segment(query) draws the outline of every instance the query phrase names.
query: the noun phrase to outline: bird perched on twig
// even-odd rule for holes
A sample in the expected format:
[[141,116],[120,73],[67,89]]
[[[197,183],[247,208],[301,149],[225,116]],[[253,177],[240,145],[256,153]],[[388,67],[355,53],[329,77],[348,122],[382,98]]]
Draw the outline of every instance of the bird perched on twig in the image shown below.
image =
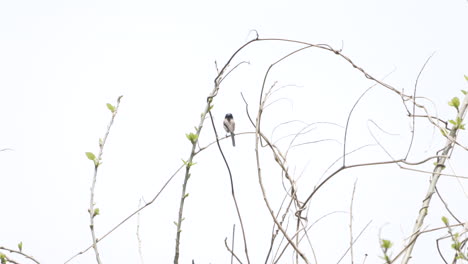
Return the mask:
[[232,143],[235,148],[235,141],[234,134],[235,126],[235,122],[231,113],[229,113],[225,115],[225,118],[223,122],[223,125],[226,132],[230,133],[230,135],[232,139]]

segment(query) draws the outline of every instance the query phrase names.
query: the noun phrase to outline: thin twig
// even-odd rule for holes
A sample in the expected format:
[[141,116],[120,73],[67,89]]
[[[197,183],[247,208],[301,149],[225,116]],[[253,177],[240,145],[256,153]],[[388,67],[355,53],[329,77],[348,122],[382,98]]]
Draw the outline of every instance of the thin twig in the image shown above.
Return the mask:
[[440,240],[445,239],[450,237],[448,234],[447,236],[440,238],[436,239],[436,244],[437,250],[439,254],[440,258],[441,257],[445,264],[449,264],[448,263],[445,259],[441,251],[440,252],[439,242]]
[[90,218],[90,227],[92,238],[93,247],[95,254],[97,263],[101,264],[102,262],[100,258],[99,252],[97,244],[97,240],[95,232],[94,219],[99,213],[99,208],[94,209],[95,204],[94,199],[95,188],[96,184],[98,169],[101,164],[102,157],[103,153],[103,150],[112,126],[119,107],[122,96],[117,98],[117,103],[114,109],[109,103],[107,108],[112,112],[112,116],[106,132],[103,138],[99,142],[99,153],[97,158],[94,158],[94,175],[92,181],[90,199],[90,206],[88,211]]
[[225,241],[225,245],[227,249],[231,254],[231,256],[234,256],[238,262],[242,264],[242,262],[233,251],[233,250],[230,249],[227,243],[227,238],[225,238],[224,243]]
[[[233,252],[235,248],[235,246],[234,248],[235,236],[235,223],[233,226],[232,238],[232,242],[231,246]],[[235,256],[231,255],[231,264],[233,264],[233,257]]]
[[40,264],[40,262],[33,258],[33,257],[26,254],[21,251],[16,250],[8,248],[1,246],[0,245],[0,250],[5,250],[10,252],[11,253],[15,253],[23,256],[28,259],[29,259],[34,262],[38,264]]
[[415,133],[416,126],[415,121],[416,101],[415,102],[416,98],[417,88],[419,79],[426,66],[434,54],[433,52],[427,59],[419,72],[415,82],[413,97],[413,106],[411,115],[412,117],[412,127],[411,134],[412,134],[410,142],[407,153],[405,157],[405,159],[408,158],[409,155],[413,144]]
[[448,205],[442,197],[440,193],[439,192],[437,187],[435,187],[435,189],[436,193],[441,201],[444,205],[444,206],[450,215],[460,224],[462,224],[462,223],[454,214],[449,208]]
[[354,183],[351,200],[350,205],[350,215],[349,219],[350,223],[349,222],[350,234],[350,246],[351,264],[355,263],[354,262],[354,256],[353,243],[354,245],[353,236],[353,224],[352,226],[353,220],[353,205],[356,187],[357,182],[357,178]]
[[[140,235],[140,211],[137,215],[137,227],[136,234],[138,245],[138,251],[141,263],[144,264],[144,262],[142,250],[142,241]],[[139,201],[138,208],[142,207],[141,206],[142,199],[141,197]]]
[[349,250],[352,250],[353,245],[354,245],[363,233],[372,222],[372,221],[371,219],[361,231],[356,238],[356,239],[353,240],[349,248],[345,251],[343,255],[339,260],[337,263],[337,264],[341,262],[341,261],[346,255]]
[[[234,186],[232,174],[229,164],[226,159],[223,152],[218,140],[216,140],[218,148],[227,168],[229,176],[231,189],[231,193],[238,217],[241,226],[241,230],[243,235],[244,249],[247,261],[247,263],[251,263],[250,262],[248,251],[247,240],[243,222],[239,207],[236,198]],[[211,111],[208,111],[211,120],[212,126],[214,130],[216,139],[218,139],[218,136],[215,124],[212,116]]]
[[375,84],[371,86],[364,91],[355,102],[353,106],[349,112],[348,115],[347,119],[344,133],[343,148],[343,165],[341,166],[345,167],[346,165],[346,147],[349,124],[352,114],[354,110],[360,101],[368,91],[369,91],[377,85]]
[[[267,255],[265,259],[265,264],[267,264],[271,253],[273,248],[274,243],[279,231],[276,227],[276,223],[273,223],[272,230],[272,238],[271,236],[270,246]],[[289,199],[288,205],[287,205],[281,218],[280,224],[283,225],[284,222],[292,204],[293,204],[293,199]],[[279,218],[281,211],[281,209],[287,198],[290,197],[289,192],[291,190],[287,190],[281,203],[280,207],[276,216],[276,218]],[[278,255],[276,251],[275,256]]]

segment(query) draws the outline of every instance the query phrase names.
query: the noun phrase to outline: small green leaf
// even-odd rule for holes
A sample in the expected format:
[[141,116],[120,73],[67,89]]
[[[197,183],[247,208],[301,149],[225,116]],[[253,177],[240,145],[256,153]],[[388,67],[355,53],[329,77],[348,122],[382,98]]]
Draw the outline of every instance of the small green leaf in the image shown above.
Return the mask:
[[5,254],[1,253],[0,254],[0,258],[1,264],[6,264],[7,263],[7,259]]
[[449,221],[447,217],[443,216],[441,219],[442,221],[446,226],[449,225]]
[[188,197],[189,195],[189,193],[187,193],[184,195],[184,199]]
[[99,208],[95,208],[94,210],[93,217],[99,215],[100,213],[100,212]]
[[182,159],[184,165],[190,168],[192,166],[197,164],[198,163],[186,161]]
[[96,166],[96,167],[100,165],[100,163],[96,157],[92,152],[87,152],[85,153],[88,159],[93,161],[95,166]]
[[176,226],[178,226],[177,222],[175,221],[172,223]]
[[466,75],[464,75],[465,80],[467,80],[468,82],[468,76]]
[[457,251],[456,258],[457,259],[467,260],[467,257],[464,255],[462,254],[464,253],[458,252]]
[[463,123],[462,122],[463,120],[459,117],[457,117],[456,120],[449,120],[449,121],[454,127],[452,128],[456,129],[460,129],[464,130],[465,128]]
[[457,241],[456,241],[451,245],[454,250],[459,251],[461,246],[461,243]]
[[460,105],[460,101],[458,97],[453,97],[455,98],[452,98],[451,102],[450,100],[448,104],[451,106],[455,107],[457,110],[457,112]]
[[198,135],[193,133],[188,133],[190,134],[186,134],[187,139],[189,139],[190,140],[192,144],[196,142],[198,138]]
[[96,159],[95,155],[91,152],[87,152],[85,153],[88,159],[93,161],[97,160]]
[[195,162],[187,162],[185,165],[189,168],[192,166],[198,164]]
[[390,240],[382,239],[381,240],[381,247],[385,249],[388,249],[392,247],[393,245],[391,241]]
[[106,104],[108,109],[113,113],[115,112],[115,108],[112,104],[108,103]]
[[23,245],[22,240],[19,244],[18,242],[18,248],[21,253],[22,251]]
[[466,90],[461,90],[461,91],[465,96],[468,92]]

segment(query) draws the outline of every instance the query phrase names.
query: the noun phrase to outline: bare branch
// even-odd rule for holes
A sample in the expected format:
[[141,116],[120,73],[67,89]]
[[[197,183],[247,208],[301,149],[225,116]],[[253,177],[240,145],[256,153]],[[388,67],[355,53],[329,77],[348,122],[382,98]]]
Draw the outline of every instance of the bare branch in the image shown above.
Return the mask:
[[377,85],[374,84],[365,90],[356,101],[349,113],[348,116],[346,123],[344,135],[343,146],[343,167],[346,166],[346,147],[348,130],[349,126],[349,122],[352,114],[355,108],[360,101],[368,91],[369,91]]
[[216,138],[216,142],[220,153],[225,163],[229,176],[231,189],[231,193],[236,209],[236,210],[241,227],[241,230],[243,235],[244,249],[247,260],[247,263],[250,263],[248,251],[247,240],[243,222],[239,207],[237,201],[235,193],[234,185],[233,180],[232,173],[230,169],[229,163],[227,162],[226,157],[225,157],[220,144],[219,143],[218,136],[215,124],[210,110],[209,114],[213,129],[215,133]]
[[[242,264],[242,262],[233,251],[233,250],[230,249],[227,243],[227,238],[225,238],[225,241],[224,239],[226,249],[231,253],[231,256],[234,256],[238,262]],[[232,261],[231,262],[232,264]]]
[[[412,135],[408,149],[405,159],[409,156],[412,146],[414,139],[415,131],[416,127],[414,115],[415,115],[416,107],[416,103],[415,99],[413,101],[413,106],[411,116],[413,116],[412,121],[412,129],[411,133]],[[413,96],[414,97],[412,98],[416,98],[417,88],[419,79],[423,71],[430,60],[434,54],[433,52],[427,59],[419,72],[419,73],[416,79],[415,84]]]

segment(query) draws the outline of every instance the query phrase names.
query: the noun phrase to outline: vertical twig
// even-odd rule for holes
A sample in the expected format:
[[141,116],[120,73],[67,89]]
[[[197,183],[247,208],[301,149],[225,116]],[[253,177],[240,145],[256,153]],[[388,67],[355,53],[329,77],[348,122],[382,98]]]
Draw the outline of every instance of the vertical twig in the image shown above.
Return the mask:
[[346,165],[346,147],[347,143],[348,129],[350,124],[350,120],[354,110],[357,106],[360,101],[364,96],[368,92],[377,85],[375,84],[365,90],[359,97],[354,104],[349,113],[347,118],[345,130],[344,134],[343,149],[343,156],[342,154],[343,165],[341,166],[345,167]]
[[354,256],[353,243],[354,245],[353,236],[353,224],[352,226],[353,220],[353,205],[356,187],[357,182],[357,178],[354,183],[350,205],[350,217],[349,221],[350,221],[349,225],[350,233],[350,250],[351,260],[351,264],[354,264]]
[[[144,261],[142,253],[142,249],[141,244],[142,246],[142,241],[140,235],[140,212],[138,212],[137,217],[137,226],[136,235],[138,243],[138,251],[140,258],[140,262],[143,264],[144,264]],[[138,208],[141,208],[142,197],[141,199],[140,197]]]
[[97,245],[97,239],[95,234],[94,223],[94,219],[99,213],[99,209],[94,207],[95,204],[94,199],[94,194],[97,177],[98,169],[101,164],[102,155],[104,146],[107,140],[110,130],[112,126],[119,107],[122,96],[117,98],[117,104],[115,107],[109,104],[106,105],[112,113],[112,116],[106,132],[103,138],[99,142],[99,153],[97,158],[91,153],[86,153],[89,159],[93,159],[94,163],[94,175],[92,181],[90,199],[89,216],[90,214],[90,227],[92,238],[93,245],[92,246],[94,250],[96,257],[97,263],[102,264],[100,257]]
[[414,89],[412,102],[413,102],[412,112],[411,114],[408,110],[408,113],[410,117],[411,115],[412,119],[411,138],[407,153],[404,159],[406,160],[407,159],[409,155],[414,141],[416,125],[415,121],[416,115],[415,117],[416,111],[416,96],[419,79],[426,66],[435,53],[434,51],[427,59],[420,70],[416,79]]
[[183,219],[183,212],[185,201],[188,195],[186,191],[189,178],[190,178],[190,169],[193,164],[193,160],[196,153],[196,148],[199,136],[202,129],[205,118],[211,106],[210,104],[211,100],[209,100],[205,107],[205,109],[201,116],[199,125],[196,129],[196,135],[194,140],[191,140],[192,146],[191,152],[188,160],[184,162],[186,170],[183,184],[182,189],[179,208],[178,219],[176,223],[177,228],[176,235],[176,242],[175,249],[174,264],[179,263],[179,259],[180,251],[179,253],[180,245],[180,239],[181,227]]
[[[232,240],[232,244],[231,247],[232,251],[236,250],[234,249],[235,235],[235,223],[233,226]],[[233,264],[233,260],[234,256],[235,255],[231,254],[231,264]]]

